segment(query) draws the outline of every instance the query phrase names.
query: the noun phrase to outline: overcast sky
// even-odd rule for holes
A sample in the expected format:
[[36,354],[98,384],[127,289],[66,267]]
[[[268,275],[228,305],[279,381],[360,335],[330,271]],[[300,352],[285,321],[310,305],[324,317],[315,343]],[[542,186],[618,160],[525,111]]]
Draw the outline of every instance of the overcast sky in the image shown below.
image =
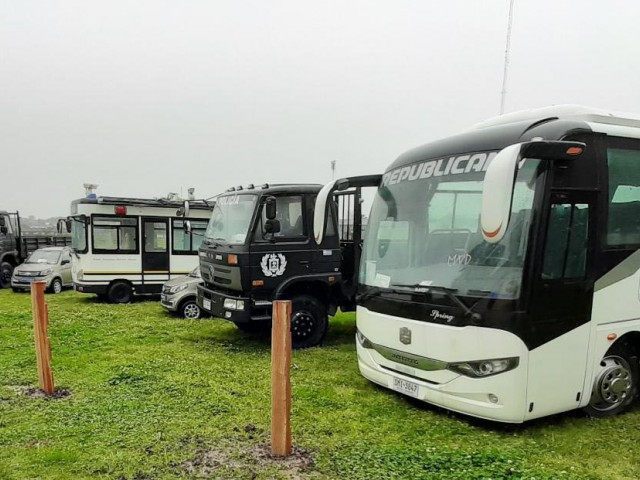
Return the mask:
[[[415,146],[454,133],[499,112],[509,0],[323,1],[61,1],[0,0],[0,208],[42,217],[68,214],[70,200],[84,196],[83,182],[97,182],[101,195],[154,197],[195,187],[198,197],[209,197],[235,184],[274,182],[325,182],[331,179],[330,160],[337,160],[337,176],[382,172],[399,154]],[[506,111],[563,103],[577,103],[616,110],[640,112],[640,1],[603,1],[515,0]]]

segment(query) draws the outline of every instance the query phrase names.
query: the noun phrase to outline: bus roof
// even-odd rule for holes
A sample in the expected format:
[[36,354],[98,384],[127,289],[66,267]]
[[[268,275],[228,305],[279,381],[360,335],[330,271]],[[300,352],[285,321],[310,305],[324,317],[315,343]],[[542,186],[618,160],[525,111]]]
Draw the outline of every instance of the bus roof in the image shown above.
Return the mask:
[[387,169],[388,171],[422,161],[442,158],[453,155],[460,155],[481,152],[498,151],[510,145],[538,138],[549,140],[559,140],[571,133],[584,133],[597,132],[629,137],[640,138],[640,115],[617,113],[575,105],[560,105],[515,112],[488,119],[459,134],[416,147],[400,155]]
[[[184,205],[182,201],[178,201],[163,199],[146,199],[122,197],[111,197],[101,196],[96,198],[84,198],[73,200],[71,205],[84,204],[107,205],[117,205],[143,207],[170,208],[179,208]],[[191,209],[211,210],[213,206],[214,202],[207,203],[202,200],[190,200],[189,205]]]
[[235,190],[230,189],[219,195],[240,194],[258,194],[262,195],[266,194],[289,193],[317,193],[324,186],[320,184],[288,183],[283,184],[266,184],[252,188],[244,187],[238,191],[237,186]]

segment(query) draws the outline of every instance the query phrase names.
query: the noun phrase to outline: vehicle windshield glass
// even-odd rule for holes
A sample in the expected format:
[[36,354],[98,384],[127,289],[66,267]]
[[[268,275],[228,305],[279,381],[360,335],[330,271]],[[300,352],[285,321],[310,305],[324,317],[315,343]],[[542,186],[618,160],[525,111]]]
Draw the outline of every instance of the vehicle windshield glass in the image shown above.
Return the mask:
[[76,217],[71,217],[71,225],[72,247],[76,252],[85,252],[87,249],[87,226],[86,222],[84,218]]
[[205,240],[217,242],[222,242],[233,245],[239,245],[245,243],[254,211],[257,199],[257,195],[249,194],[228,194],[218,198],[206,231]]
[[61,254],[61,251],[49,250],[37,250],[31,254],[25,263],[32,264],[44,264],[55,265],[57,264]]
[[394,176],[384,178],[372,206],[360,272],[360,284],[392,289],[394,285],[419,285],[450,288],[458,294],[468,296],[515,299],[519,297],[530,226],[534,192],[540,161],[528,159],[520,164],[513,193],[513,200],[509,226],[501,242],[491,244],[484,241],[480,227],[481,197],[485,170],[492,155],[482,154],[450,158],[446,168],[443,161],[422,163],[403,168]]

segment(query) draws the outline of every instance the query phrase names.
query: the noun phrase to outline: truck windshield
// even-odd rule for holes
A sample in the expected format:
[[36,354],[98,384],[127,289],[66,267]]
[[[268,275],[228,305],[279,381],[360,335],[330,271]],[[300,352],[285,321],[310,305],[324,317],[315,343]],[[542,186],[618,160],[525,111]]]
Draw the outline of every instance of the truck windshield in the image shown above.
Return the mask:
[[31,254],[25,262],[25,263],[30,264],[43,264],[56,265],[60,257],[61,253],[60,251],[50,250],[37,250]]
[[[479,227],[484,171],[425,177],[414,172],[416,178],[400,173],[392,186],[389,181],[378,189],[372,208],[360,271],[360,284],[392,289],[394,285],[418,285],[448,288],[460,295],[512,299],[519,298],[526,250],[530,227],[535,185],[538,177],[539,161],[529,159],[521,163],[514,188],[510,224],[502,240],[494,244],[485,242]],[[404,176],[406,181],[397,181]],[[418,170],[427,171],[420,166]]]
[[258,196],[254,194],[230,194],[218,197],[207,228],[205,236],[205,241],[221,242],[233,245],[239,245],[245,243]]

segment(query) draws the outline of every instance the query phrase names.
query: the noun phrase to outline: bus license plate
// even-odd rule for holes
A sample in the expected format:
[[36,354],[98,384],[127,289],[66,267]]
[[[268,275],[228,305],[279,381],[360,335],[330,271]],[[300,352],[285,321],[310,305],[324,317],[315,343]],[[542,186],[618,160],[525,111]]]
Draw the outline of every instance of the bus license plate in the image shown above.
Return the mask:
[[206,299],[204,299],[203,302],[203,308],[206,310],[211,310],[211,301]]
[[399,392],[410,396],[415,398],[419,398],[419,385],[399,378],[393,377],[393,389]]

